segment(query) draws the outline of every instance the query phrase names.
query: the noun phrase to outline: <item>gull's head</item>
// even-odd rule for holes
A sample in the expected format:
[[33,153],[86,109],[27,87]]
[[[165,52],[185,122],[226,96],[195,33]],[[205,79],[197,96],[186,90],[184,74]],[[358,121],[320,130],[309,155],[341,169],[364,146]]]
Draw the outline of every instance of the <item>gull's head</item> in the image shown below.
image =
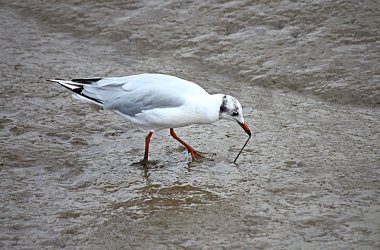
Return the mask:
[[222,95],[222,102],[220,107],[219,114],[220,119],[225,119],[234,121],[238,123],[244,130],[248,135],[251,135],[251,132],[248,126],[244,121],[242,106],[241,105],[237,99],[231,96],[227,95]]

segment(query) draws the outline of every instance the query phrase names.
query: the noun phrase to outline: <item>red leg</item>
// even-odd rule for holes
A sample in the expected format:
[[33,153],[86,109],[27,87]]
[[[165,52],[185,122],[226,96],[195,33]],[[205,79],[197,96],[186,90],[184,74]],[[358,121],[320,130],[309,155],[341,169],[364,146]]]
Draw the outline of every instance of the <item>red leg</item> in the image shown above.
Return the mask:
[[172,128],[170,128],[170,135],[175,139],[181,143],[181,144],[187,148],[188,152],[192,155],[192,159],[195,160],[196,160],[198,156],[199,158],[203,157],[202,155],[193,148],[178,137],[174,131],[174,129]]
[[147,163],[148,163],[148,159],[149,147],[150,140],[152,136],[153,132],[149,132],[147,136],[146,135],[145,143],[145,147],[144,162]]

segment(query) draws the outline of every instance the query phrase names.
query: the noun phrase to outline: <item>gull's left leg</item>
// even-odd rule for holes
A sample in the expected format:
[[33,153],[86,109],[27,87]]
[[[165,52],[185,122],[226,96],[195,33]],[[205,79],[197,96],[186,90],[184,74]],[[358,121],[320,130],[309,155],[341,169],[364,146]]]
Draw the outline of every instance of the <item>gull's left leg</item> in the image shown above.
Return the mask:
[[193,148],[178,137],[174,131],[174,129],[172,128],[170,128],[170,135],[175,139],[181,143],[182,145],[186,147],[188,151],[191,155],[193,160],[196,160],[198,158],[203,158],[204,156],[202,155],[197,151]]
[[150,131],[146,137],[145,142],[145,150],[144,159],[143,161],[146,166],[147,166],[148,162],[148,161],[149,145],[151,137],[152,137],[153,132]]

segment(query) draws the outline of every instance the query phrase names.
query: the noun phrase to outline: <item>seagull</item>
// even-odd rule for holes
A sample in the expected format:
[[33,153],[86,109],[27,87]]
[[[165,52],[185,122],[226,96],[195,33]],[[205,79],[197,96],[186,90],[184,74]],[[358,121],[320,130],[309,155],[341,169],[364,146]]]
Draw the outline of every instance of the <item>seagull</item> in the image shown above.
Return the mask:
[[90,78],[66,80],[54,79],[48,80],[57,83],[74,92],[74,97],[78,99],[90,102],[100,106],[105,110],[110,110],[123,117],[139,128],[148,131],[145,141],[145,150],[143,163],[148,165],[149,143],[154,132],[165,129],[170,129],[170,135],[184,146],[191,155],[193,160],[204,157],[203,155],[178,137],[173,128],[183,127],[193,124],[210,124],[216,122],[221,119],[231,120],[240,125],[249,137],[233,163],[235,163],[251,136],[251,132],[249,126],[244,122],[242,106],[237,99],[231,96],[223,94],[210,94],[197,84],[171,75],[146,73],[120,77],[112,77]]

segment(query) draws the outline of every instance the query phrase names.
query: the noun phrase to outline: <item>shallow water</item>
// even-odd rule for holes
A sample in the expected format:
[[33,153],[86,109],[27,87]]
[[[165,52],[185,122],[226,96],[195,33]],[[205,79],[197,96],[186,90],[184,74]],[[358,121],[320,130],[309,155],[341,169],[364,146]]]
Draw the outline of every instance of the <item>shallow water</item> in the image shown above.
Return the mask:
[[[289,1],[257,1],[254,5],[244,1],[208,1],[204,3],[167,1],[120,2],[72,1],[3,1],[0,17],[1,54],[0,173],[1,194],[0,247],[5,248],[144,248],[274,248],[375,249],[379,248],[379,79],[379,5],[377,1],[346,2],[318,1],[300,3]],[[185,150],[165,133],[155,134],[152,140],[151,152],[154,168],[144,171],[138,163],[142,158],[145,133],[133,127],[118,116],[72,99],[66,90],[44,80],[54,77],[62,78],[113,75],[126,75],[141,72],[158,72],[172,74],[197,82],[211,93],[223,92],[237,97],[243,105],[247,120],[253,131],[253,137],[235,166],[231,163],[246,139],[245,133],[235,124],[222,121],[209,126],[199,125],[178,129],[178,135],[212,159],[192,163]]]

